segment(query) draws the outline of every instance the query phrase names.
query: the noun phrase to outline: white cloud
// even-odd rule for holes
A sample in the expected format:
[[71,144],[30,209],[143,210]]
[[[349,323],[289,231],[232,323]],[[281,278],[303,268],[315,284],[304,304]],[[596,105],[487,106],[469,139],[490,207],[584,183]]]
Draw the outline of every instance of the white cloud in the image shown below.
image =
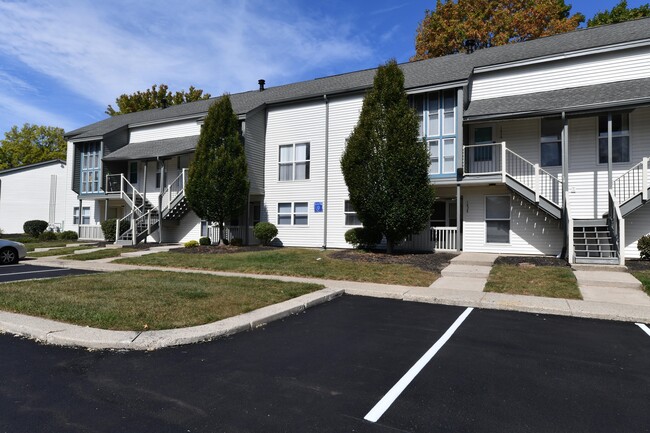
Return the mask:
[[25,102],[24,98],[16,98],[8,96],[4,94],[0,94],[0,124],[21,126],[25,123],[59,127],[68,130],[73,128],[74,122],[64,116],[52,113],[28,102]]
[[175,90],[193,85],[216,95],[224,91],[234,92],[256,88],[257,79],[266,78],[268,86],[296,80],[324,67],[329,68],[345,65],[341,70],[350,70],[349,64],[359,64],[372,56],[372,47],[364,41],[351,36],[349,25],[332,19],[307,16],[289,2],[275,1],[271,5],[265,2],[230,1],[210,2],[199,1],[119,2],[6,2],[0,1],[0,53],[17,60],[33,70],[54,80],[74,92],[102,106],[113,102],[118,95],[144,89],[155,83],[165,83]]

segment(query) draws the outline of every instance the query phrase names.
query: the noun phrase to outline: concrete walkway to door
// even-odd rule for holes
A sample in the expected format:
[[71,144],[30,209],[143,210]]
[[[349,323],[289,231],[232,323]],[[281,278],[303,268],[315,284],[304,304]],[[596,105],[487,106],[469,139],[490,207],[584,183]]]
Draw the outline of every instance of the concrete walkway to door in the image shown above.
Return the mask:
[[429,287],[443,289],[456,289],[460,288],[469,291],[483,292],[486,283],[491,270],[492,266],[498,255],[496,254],[474,253],[464,252],[452,259],[450,264],[440,272],[442,276]]

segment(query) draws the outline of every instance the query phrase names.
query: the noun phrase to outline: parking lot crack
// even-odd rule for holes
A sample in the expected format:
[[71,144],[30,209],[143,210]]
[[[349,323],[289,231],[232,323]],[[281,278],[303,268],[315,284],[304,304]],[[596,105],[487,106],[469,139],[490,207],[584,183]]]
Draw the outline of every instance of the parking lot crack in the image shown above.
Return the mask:
[[139,331],[135,337],[131,340],[131,343],[134,343],[137,338],[145,332],[146,331]]

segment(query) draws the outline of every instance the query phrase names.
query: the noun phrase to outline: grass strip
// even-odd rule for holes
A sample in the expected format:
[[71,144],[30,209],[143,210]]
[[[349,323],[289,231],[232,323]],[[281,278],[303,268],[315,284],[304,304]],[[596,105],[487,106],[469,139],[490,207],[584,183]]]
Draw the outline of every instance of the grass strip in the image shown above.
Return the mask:
[[636,271],[631,274],[641,282],[643,286],[643,290],[649,295],[650,295],[650,271]]
[[57,248],[52,250],[39,252],[32,252],[28,253],[28,257],[43,257],[54,256],[74,254],[74,251],[86,249],[95,248],[95,246],[78,246],[76,247],[71,247]]
[[569,267],[556,267],[546,266],[526,267],[511,265],[494,265],[491,271],[484,291],[491,292],[568,299],[582,299],[575,277]]
[[25,314],[86,326],[116,330],[168,329],[205,324],[250,311],[321,289],[320,285],[240,278],[222,277],[208,275],[157,271],[127,271],[66,277],[0,284],[0,309]]
[[60,258],[70,260],[84,261],[95,260],[106,258],[119,257],[123,253],[138,251],[134,248],[107,248],[105,249],[88,253],[67,255]]
[[138,257],[117,259],[116,263],[200,269],[246,273],[309,277],[317,278],[414,286],[428,286],[440,276],[436,273],[428,272],[410,265],[373,263],[329,258],[331,251],[291,248],[283,248],[276,250],[222,254],[189,254],[170,251]]

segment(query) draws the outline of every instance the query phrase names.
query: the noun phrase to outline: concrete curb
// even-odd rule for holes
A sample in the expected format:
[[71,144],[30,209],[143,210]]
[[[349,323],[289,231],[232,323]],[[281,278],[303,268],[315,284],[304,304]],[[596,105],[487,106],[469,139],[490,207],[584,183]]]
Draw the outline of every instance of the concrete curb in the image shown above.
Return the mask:
[[343,294],[343,290],[326,288],[279,303],[209,324],[179,329],[152,331],[115,331],[79,326],[25,315],[6,312],[0,312],[0,332],[26,337],[47,344],[95,349],[153,350],[162,348],[206,341],[249,330],[303,311],[308,308],[331,300]]

